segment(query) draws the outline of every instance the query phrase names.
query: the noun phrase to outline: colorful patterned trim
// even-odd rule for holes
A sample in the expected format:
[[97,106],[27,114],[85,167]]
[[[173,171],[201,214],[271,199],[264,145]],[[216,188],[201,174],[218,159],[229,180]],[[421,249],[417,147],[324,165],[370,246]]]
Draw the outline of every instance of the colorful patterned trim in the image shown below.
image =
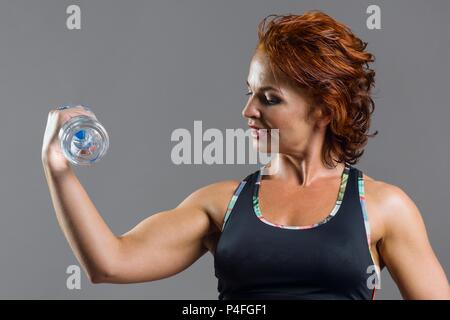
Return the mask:
[[359,171],[358,174],[358,183],[359,197],[363,214],[364,224],[366,232],[368,245],[370,246],[371,245],[370,234],[371,233],[369,221],[365,203],[365,197],[364,184],[363,175],[361,171]]
[[224,220],[222,227],[222,232],[228,219],[231,212],[237,200],[240,193],[245,185],[247,181],[246,180],[242,180],[239,185],[236,189],[230,201],[229,202],[225,215]]
[[[373,258],[372,252],[370,251],[371,241],[371,229],[370,227],[368,215],[366,207],[366,201],[364,187],[364,183],[363,174],[362,172],[358,170],[358,183],[359,197],[361,205],[366,233],[367,237],[368,247],[371,258],[377,274],[378,280],[376,281],[380,281],[381,277],[380,276],[379,267],[375,264],[375,260]],[[372,300],[374,300],[376,288],[374,288],[373,291],[372,296]]]
[[321,221],[317,223],[311,225],[301,226],[292,226],[273,223],[264,218],[260,209],[259,204],[259,189],[261,181],[261,172],[264,166],[261,167],[258,174],[257,180],[255,184],[253,196],[253,204],[254,212],[259,219],[263,222],[269,225],[280,228],[286,229],[301,230],[314,228],[320,225],[324,224],[334,217],[338,211],[341,205],[344,195],[348,179],[350,169],[349,165],[346,164],[341,177],[341,181],[339,190],[336,202],[334,207],[327,217]]

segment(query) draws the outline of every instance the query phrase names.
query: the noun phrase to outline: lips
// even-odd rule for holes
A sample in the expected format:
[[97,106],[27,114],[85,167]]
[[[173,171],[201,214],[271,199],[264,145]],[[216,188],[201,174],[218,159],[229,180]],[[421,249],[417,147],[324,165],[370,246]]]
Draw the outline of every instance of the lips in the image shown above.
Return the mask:
[[269,133],[265,130],[269,130],[267,129],[258,127],[253,125],[249,125],[250,129],[251,129],[251,133],[252,137],[259,139],[259,137],[263,135]]
[[259,137],[259,130],[254,128],[251,128],[251,133],[252,137],[257,138]]

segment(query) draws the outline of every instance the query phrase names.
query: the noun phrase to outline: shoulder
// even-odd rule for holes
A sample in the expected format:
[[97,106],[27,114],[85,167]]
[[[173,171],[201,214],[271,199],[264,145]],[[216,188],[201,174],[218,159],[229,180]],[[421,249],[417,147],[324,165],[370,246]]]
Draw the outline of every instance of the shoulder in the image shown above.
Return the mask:
[[409,201],[408,195],[400,187],[380,180],[377,180],[365,174],[363,175],[364,183],[364,187],[366,195],[379,201],[380,204],[388,205],[396,205],[404,203]]
[[383,181],[377,180],[365,174],[363,175],[365,192],[367,197],[377,201],[380,207],[391,210],[394,209],[407,213],[409,211],[403,209],[410,209],[415,206],[414,202],[406,192],[400,187]]
[[234,193],[241,182],[241,180],[229,180],[217,181],[199,188],[192,192],[185,200],[186,201],[194,202],[201,206],[208,215],[212,223],[211,226],[214,231],[220,231],[227,207]]
[[369,216],[379,228],[380,236],[385,237],[391,232],[398,232],[404,229],[413,228],[422,224],[422,219],[419,210],[414,202],[408,194],[400,187],[383,181],[377,180],[365,174],[363,175],[367,208]]

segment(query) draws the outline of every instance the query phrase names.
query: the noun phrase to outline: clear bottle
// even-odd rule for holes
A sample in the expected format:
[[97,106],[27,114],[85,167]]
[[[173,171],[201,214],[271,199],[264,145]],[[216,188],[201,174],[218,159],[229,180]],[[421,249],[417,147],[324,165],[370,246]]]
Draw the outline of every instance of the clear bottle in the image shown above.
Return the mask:
[[93,116],[80,115],[72,118],[63,124],[59,132],[59,137],[62,151],[64,155],[72,164],[80,166],[87,166],[97,162],[105,155],[109,147],[109,137],[104,127],[97,119],[95,115]]

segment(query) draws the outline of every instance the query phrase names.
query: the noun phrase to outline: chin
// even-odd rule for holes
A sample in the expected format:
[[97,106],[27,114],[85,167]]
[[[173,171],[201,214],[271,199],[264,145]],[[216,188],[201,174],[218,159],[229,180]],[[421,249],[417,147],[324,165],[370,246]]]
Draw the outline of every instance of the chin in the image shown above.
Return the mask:
[[[265,153],[269,153],[273,150],[270,149],[272,149],[270,145],[270,141],[271,140],[264,137],[265,138],[259,139],[261,138],[253,138],[252,144],[254,149],[258,152]],[[268,141],[266,140],[270,140]],[[267,143],[269,142],[269,144]]]

